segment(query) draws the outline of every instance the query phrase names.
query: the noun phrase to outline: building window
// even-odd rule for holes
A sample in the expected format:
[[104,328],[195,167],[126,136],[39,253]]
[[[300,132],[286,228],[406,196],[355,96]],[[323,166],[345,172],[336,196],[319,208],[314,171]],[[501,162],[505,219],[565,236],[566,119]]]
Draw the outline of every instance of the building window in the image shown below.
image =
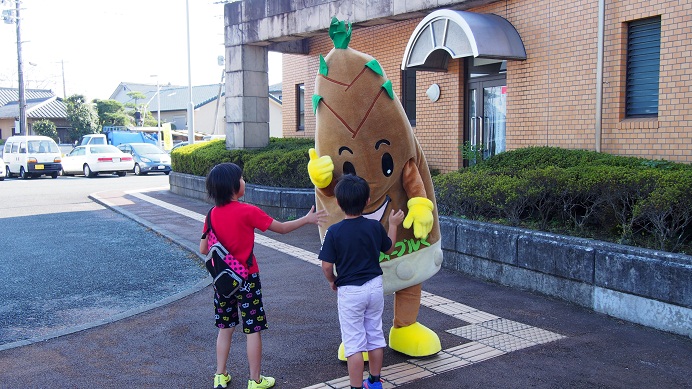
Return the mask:
[[401,102],[411,126],[416,126],[416,71],[411,69],[401,71],[402,87],[402,97]]
[[305,131],[305,89],[304,84],[297,84],[296,87],[296,96],[297,100],[296,107],[297,119],[296,117],[297,127],[297,131]]
[[626,104],[625,111],[626,117],[656,117],[658,113],[658,99],[660,56],[661,18],[656,17],[629,22],[628,27],[626,98]]

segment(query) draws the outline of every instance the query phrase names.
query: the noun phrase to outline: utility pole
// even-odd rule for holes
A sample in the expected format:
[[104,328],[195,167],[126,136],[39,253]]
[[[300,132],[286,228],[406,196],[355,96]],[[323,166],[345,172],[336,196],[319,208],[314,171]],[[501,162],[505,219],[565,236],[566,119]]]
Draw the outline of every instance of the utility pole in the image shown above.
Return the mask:
[[189,13],[189,0],[186,0],[186,13],[187,35],[187,51],[188,73],[188,97],[189,101],[187,109],[188,140],[189,144],[195,143],[194,126],[194,104],[192,98],[191,64],[190,32]]
[[63,90],[63,94],[65,100],[66,98],[66,92],[65,81],[64,64],[64,60],[61,60],[62,74]]
[[15,0],[16,8],[14,17],[16,25],[17,48],[18,70],[19,101],[19,118],[20,134],[24,135],[28,135],[26,109],[26,101],[23,76],[23,66],[22,57],[20,11],[21,1],[19,0]]

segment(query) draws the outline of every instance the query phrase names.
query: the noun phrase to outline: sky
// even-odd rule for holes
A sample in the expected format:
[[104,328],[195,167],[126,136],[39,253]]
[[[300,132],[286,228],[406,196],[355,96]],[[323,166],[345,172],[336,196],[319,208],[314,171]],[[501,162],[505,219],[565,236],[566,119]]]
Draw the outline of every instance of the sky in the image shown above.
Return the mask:
[[[59,97],[81,94],[88,99],[108,99],[121,82],[151,84],[188,86],[188,74],[193,86],[220,83],[223,69],[217,58],[224,55],[223,6],[218,0],[189,0],[191,71],[188,73],[186,0],[122,0],[111,2],[96,0],[21,0],[20,20],[21,48],[25,89],[50,89]],[[0,23],[0,87],[18,88],[18,70],[16,25]],[[269,85],[281,82],[281,54],[270,52]],[[14,2],[5,0],[0,9],[15,9]]]

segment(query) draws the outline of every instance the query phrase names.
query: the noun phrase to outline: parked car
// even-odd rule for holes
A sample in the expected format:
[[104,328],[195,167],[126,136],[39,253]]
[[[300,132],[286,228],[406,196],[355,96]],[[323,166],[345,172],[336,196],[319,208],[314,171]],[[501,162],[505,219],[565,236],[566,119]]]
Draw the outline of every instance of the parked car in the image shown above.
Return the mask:
[[1,157],[0,159],[0,181],[3,181],[5,177],[6,173],[6,169],[4,161]]
[[125,176],[127,172],[132,170],[134,166],[134,161],[132,156],[124,153],[116,147],[111,145],[96,145],[76,146],[70,153],[63,157],[62,162],[62,175],[69,175],[82,174],[86,177],[90,178],[102,173],[113,173],[119,176]]
[[123,152],[132,155],[135,163],[133,169],[134,174],[139,175],[145,175],[151,172],[161,172],[167,175],[171,172],[171,157],[167,152],[155,145],[148,143],[124,143],[126,144],[121,144],[117,147]]
[[190,143],[187,141],[181,141],[183,142],[176,143],[172,148],[169,153],[178,148],[181,147],[188,145]]
[[226,135],[220,135],[216,134],[218,135],[207,135],[203,137],[202,141],[208,141],[220,139],[226,140]]
[[49,137],[31,135],[33,136],[12,136],[7,139],[3,148],[3,159],[6,165],[5,169],[7,177],[11,178],[16,175],[24,179],[46,175],[56,179],[61,171],[61,153],[59,148],[55,141]]

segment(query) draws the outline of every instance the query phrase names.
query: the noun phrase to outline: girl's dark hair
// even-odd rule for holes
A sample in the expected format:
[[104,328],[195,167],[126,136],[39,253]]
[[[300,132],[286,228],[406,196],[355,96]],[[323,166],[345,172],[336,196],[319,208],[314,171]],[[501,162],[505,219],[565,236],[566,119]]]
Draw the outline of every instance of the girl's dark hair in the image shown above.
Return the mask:
[[207,176],[205,183],[208,196],[214,201],[215,205],[220,206],[230,203],[233,197],[240,189],[240,180],[242,177],[242,169],[237,165],[233,163],[222,163],[213,167]]
[[368,183],[361,177],[352,174],[348,174],[341,177],[335,187],[335,195],[341,209],[349,216],[354,216],[361,215],[369,197],[370,197],[370,189]]

